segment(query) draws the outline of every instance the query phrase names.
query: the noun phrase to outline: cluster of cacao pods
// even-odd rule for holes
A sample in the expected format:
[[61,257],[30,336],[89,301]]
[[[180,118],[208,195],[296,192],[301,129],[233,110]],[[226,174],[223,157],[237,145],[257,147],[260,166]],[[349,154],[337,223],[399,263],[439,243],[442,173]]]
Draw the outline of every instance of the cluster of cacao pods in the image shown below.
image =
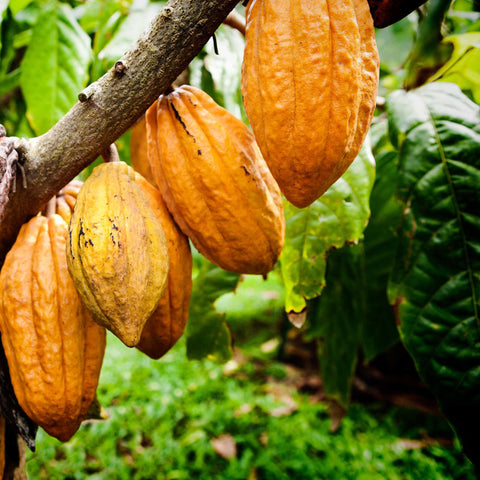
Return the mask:
[[16,397],[28,416],[59,440],[68,440],[80,425],[94,399],[105,348],[105,329],[112,331],[126,346],[135,347],[155,359],[164,355],[182,335],[187,321],[192,284],[192,261],[190,241],[201,254],[220,267],[233,272],[266,275],[276,264],[283,246],[285,229],[282,195],[300,209],[315,201],[343,174],[358,153],[368,130],[375,106],[379,65],[372,20],[367,0],[250,0],[246,8],[246,40],[242,76],[242,90],[245,108],[253,131],[198,88],[185,85],[163,93],[131,131],[131,166],[118,160],[98,165],[84,183],[71,182],[55,198],[55,207],[40,213],[22,227],[0,273],[0,330]]
[[192,260],[189,241],[207,258],[221,267],[234,272],[266,275],[277,261],[283,245],[285,226],[281,194],[263,159],[252,134],[246,125],[212,100],[205,92],[190,86],[183,86],[161,96],[148,110],[143,121],[138,123],[132,131],[131,154],[133,168],[122,162],[103,163],[95,168],[80,190],[70,222],[67,250],[68,268],[80,296],[95,321],[112,332],[128,346],[134,346],[153,358],[160,358],[182,335],[187,321],[192,283]]

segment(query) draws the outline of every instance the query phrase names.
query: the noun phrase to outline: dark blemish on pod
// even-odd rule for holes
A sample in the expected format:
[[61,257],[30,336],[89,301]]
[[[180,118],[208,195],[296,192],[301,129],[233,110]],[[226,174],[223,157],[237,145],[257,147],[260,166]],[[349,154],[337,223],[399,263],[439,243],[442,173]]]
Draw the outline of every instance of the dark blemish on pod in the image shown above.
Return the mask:
[[81,237],[84,236],[85,236],[85,231],[83,229],[83,224],[82,220],[79,221],[80,225],[80,229],[78,235],[78,247],[81,248]]
[[73,254],[72,241],[72,232],[70,229],[69,234],[69,240],[70,238],[69,244],[70,252],[72,259],[75,259],[74,252]]
[[169,104],[173,111],[176,119],[178,120],[188,135],[193,137],[193,136],[188,130],[185,123],[184,122],[179,113],[171,102]]

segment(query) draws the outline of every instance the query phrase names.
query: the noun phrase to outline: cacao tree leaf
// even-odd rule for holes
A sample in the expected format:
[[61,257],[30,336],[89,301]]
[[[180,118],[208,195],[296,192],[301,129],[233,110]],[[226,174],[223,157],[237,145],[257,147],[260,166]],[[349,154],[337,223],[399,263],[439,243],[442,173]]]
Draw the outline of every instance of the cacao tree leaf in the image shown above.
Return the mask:
[[0,96],[1,96],[9,92],[15,88],[19,86],[20,80],[20,71],[21,70],[17,69],[13,71],[0,77]]
[[[14,45],[16,25],[12,17],[11,11],[8,9],[1,12],[0,42],[0,50],[1,54],[0,61],[0,73],[2,77],[8,75],[13,61],[18,53]],[[15,71],[21,71],[17,67]]]
[[329,398],[334,399],[346,408],[350,398],[351,381],[355,369],[362,328],[362,322],[365,317],[365,280],[363,264],[364,260],[363,243],[351,246],[347,244],[343,248],[329,252],[325,288],[322,295],[309,304],[309,328],[307,334],[307,339],[318,339],[318,350],[320,362],[321,375],[325,393]]
[[[119,12],[122,17],[127,15],[133,0],[104,0],[100,1],[96,0],[88,0],[75,8],[75,15],[79,20],[79,24],[86,33],[96,35],[103,29],[109,18],[117,11]],[[99,38],[94,38],[94,52],[100,51],[95,46],[99,42]],[[105,39],[109,34],[105,32],[100,36]],[[105,45],[109,41],[105,41],[100,49]],[[112,31],[110,37],[110,39],[114,33]]]
[[8,0],[7,2],[10,9],[14,15],[28,6],[34,0]]
[[234,291],[240,275],[223,270],[205,259],[197,253],[194,257],[197,271],[193,279],[193,286],[186,332],[187,358],[192,359],[199,359],[208,358],[221,363],[228,361],[232,357],[231,338],[230,332],[224,321],[224,315],[217,312],[214,303],[223,294]]
[[97,55],[99,62],[96,62],[96,69],[94,75],[101,75],[106,71],[128,50],[132,47],[147,28],[155,16],[159,13],[166,3],[165,1],[149,2],[146,0],[134,0],[127,15],[122,16],[119,11],[115,11],[98,33],[96,37],[98,38],[96,48]]
[[364,356],[364,361],[368,362],[397,342],[399,338],[392,307],[388,301],[387,290],[388,280],[393,264],[397,243],[396,231],[399,223],[403,205],[395,197],[397,178],[397,171],[398,155],[388,137],[388,124],[386,119],[373,124],[370,130],[372,149],[376,164],[376,177],[370,199],[371,213],[370,219],[364,234],[364,248],[365,301],[366,308],[361,331],[361,345]]
[[434,81],[438,80],[455,83],[465,92],[469,92],[476,103],[480,103],[480,32],[469,32],[462,34],[449,36],[443,39],[443,43],[452,44],[453,48],[452,54],[450,58],[428,81]]
[[22,62],[20,84],[27,106],[27,118],[37,135],[44,133],[62,117],[76,102],[78,94],[85,85],[88,78],[87,71],[91,58],[90,39],[78,24],[70,6],[51,0],[43,6],[33,30],[31,39]]
[[320,295],[325,284],[326,252],[333,248],[340,248],[347,242],[355,242],[360,239],[370,214],[369,197],[373,184],[375,172],[374,160],[367,140],[360,153],[347,171],[326,193],[307,208],[299,209],[284,201],[286,224],[285,244],[280,259],[280,268],[285,287],[286,301],[285,307],[287,312],[301,312],[306,306],[306,300],[314,298]]
[[432,83],[412,92],[396,91],[388,97],[387,105],[392,139],[398,147],[399,161],[398,196],[405,204],[396,257],[389,290],[390,298],[397,306],[401,337],[421,376],[437,398],[442,410],[461,440],[466,453],[475,464],[480,465],[480,443],[477,438],[480,427],[480,193],[480,107],[463,95],[457,85],[446,83]]

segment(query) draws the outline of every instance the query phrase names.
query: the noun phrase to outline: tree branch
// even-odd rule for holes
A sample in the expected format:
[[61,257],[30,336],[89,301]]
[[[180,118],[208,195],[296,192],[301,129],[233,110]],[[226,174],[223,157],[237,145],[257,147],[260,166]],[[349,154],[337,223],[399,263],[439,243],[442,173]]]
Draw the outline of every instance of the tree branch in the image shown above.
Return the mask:
[[79,94],[79,100],[65,116],[44,135],[27,140],[18,138],[17,148],[21,156],[27,182],[26,190],[18,181],[16,192],[11,194],[0,227],[0,264],[13,242],[20,227],[31,215],[35,215],[54,194],[92,162],[116,140],[132,126],[161,93],[165,91],[198,53],[240,0],[170,0],[134,47],[129,51],[102,77]]

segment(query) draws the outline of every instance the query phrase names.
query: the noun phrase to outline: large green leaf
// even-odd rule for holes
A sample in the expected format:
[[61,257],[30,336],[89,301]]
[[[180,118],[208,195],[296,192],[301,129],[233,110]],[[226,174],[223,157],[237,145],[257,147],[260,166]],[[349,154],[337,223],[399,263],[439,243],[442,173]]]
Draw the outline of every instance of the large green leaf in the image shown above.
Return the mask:
[[325,284],[326,253],[329,249],[342,247],[345,242],[355,242],[360,239],[369,217],[369,198],[374,179],[375,169],[373,157],[367,141],[360,153],[345,174],[320,198],[307,208],[299,209],[285,201],[286,233],[285,244],[280,260],[280,267],[286,291],[286,312],[300,312],[306,308],[306,300],[314,298],[320,295]]
[[392,139],[399,149],[399,195],[405,206],[396,261],[391,280],[390,297],[397,304],[401,337],[416,364],[419,373],[438,399],[442,409],[459,436],[470,459],[480,465],[480,443],[477,438],[480,427],[480,316],[479,309],[480,287],[480,107],[467,98],[456,85],[445,83],[433,83],[411,92],[397,91],[390,96],[387,103]]
[[224,321],[224,314],[217,313],[214,303],[219,297],[234,290],[238,282],[239,275],[221,269],[210,262],[202,258],[195,251],[196,267],[196,273],[193,279],[193,289],[190,303],[189,318],[186,330],[187,355],[189,359],[199,359],[208,358],[220,362],[224,362],[230,359],[232,355],[230,331]]
[[365,317],[365,280],[363,264],[364,260],[363,244],[359,243],[353,246],[347,245],[340,249],[329,253],[325,288],[322,295],[309,304],[309,328],[306,339],[318,339],[321,374],[325,393],[329,398],[333,398],[346,407],[349,403],[351,383],[356,364],[358,348],[360,341],[363,321]]
[[363,352],[363,361],[369,361],[399,340],[392,308],[387,299],[387,285],[396,247],[395,232],[401,212],[400,202],[394,200],[397,170],[397,153],[388,138],[387,119],[373,123],[370,133],[376,164],[376,177],[370,199],[371,215],[363,240],[353,245],[348,244],[328,252],[326,271],[326,285],[321,295],[308,303],[308,322],[307,339],[317,340],[322,378],[326,395],[345,406],[349,403],[351,384],[357,362],[359,347]]
[[91,60],[90,39],[80,27],[73,15],[71,8],[67,5],[51,0],[43,6],[34,28],[30,42],[21,65],[21,72],[20,85],[27,104],[27,117],[36,134],[42,134],[54,125],[76,102],[78,94],[86,84],[88,67]]
[[362,323],[362,335],[361,344],[364,355],[364,360],[368,362],[398,341],[398,332],[396,326],[392,307],[389,303],[387,296],[387,288],[388,280],[393,264],[397,243],[396,230],[398,226],[403,205],[394,196],[396,191],[398,154],[388,139],[388,121],[384,119],[373,124],[370,130],[370,134],[372,141],[372,148],[376,164],[376,178],[370,199],[371,213],[370,219],[364,234],[364,242],[365,300],[366,310],[364,319]]

